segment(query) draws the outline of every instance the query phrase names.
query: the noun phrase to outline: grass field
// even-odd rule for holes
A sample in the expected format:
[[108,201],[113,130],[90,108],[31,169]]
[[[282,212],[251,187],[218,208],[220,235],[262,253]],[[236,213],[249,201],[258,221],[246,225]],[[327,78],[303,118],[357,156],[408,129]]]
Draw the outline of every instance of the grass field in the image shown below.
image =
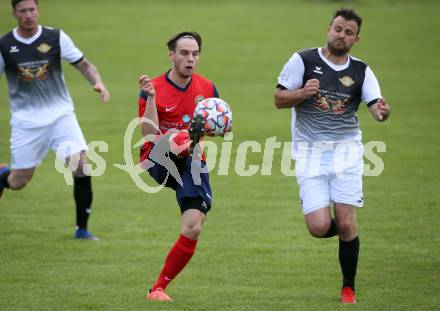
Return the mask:
[[[101,104],[84,79],[71,66],[64,64],[65,74],[81,125],[88,141],[106,141],[109,151],[100,153],[107,163],[105,174],[94,178],[94,204],[90,227],[103,240],[97,243],[73,241],[74,209],[71,187],[65,185],[63,176],[54,170],[54,154],[49,155],[24,191],[5,193],[0,203],[0,310],[347,310],[437,310],[440,302],[440,262],[439,159],[440,149],[437,94],[440,66],[438,55],[440,24],[438,17],[439,1],[290,1],[286,0],[260,1],[154,1],[42,0],[40,22],[64,29],[100,71],[112,94],[112,101],[107,105]],[[278,141],[287,142],[290,138],[290,111],[274,109],[272,95],[280,69],[295,50],[324,44],[330,15],[342,5],[355,8],[365,18],[360,41],[351,54],[368,62],[380,80],[383,94],[393,107],[391,119],[382,125],[373,120],[364,106],[359,113],[365,142],[379,140],[386,142],[387,152],[381,154],[386,168],[381,176],[364,178],[365,207],[358,214],[361,248],[357,282],[358,305],[345,307],[339,305],[340,273],[337,258],[337,240],[319,240],[308,236],[299,206],[298,191],[295,179],[280,172],[281,150],[276,150],[272,175],[237,176],[234,167],[237,146],[243,141],[254,140],[263,145],[267,138],[276,136]],[[157,194],[143,193],[127,174],[112,164],[124,164],[123,135],[128,124],[137,114],[137,76],[143,72],[157,76],[169,67],[165,41],[173,34],[183,30],[198,30],[205,40],[199,72],[214,81],[222,97],[230,103],[234,112],[234,135],[231,164],[227,175],[210,174],[216,201],[204,227],[197,253],[188,267],[168,288],[175,301],[169,304],[145,303],[145,292],[158,275],[166,254],[179,233],[179,212],[172,192],[165,190]],[[0,80],[0,160],[9,160],[9,118],[5,77]],[[9,1],[0,0],[0,32],[5,33],[15,25],[10,15]],[[262,165],[263,154],[248,153],[247,165]]]

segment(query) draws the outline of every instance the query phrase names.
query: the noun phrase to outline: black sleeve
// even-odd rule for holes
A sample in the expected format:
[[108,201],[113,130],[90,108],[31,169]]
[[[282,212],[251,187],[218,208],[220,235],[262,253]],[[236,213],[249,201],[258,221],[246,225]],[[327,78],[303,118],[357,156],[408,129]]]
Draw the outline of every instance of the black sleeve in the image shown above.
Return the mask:
[[277,84],[276,88],[283,90],[287,90],[287,88],[280,84]]
[[76,61],[75,61],[69,64],[74,65],[75,65],[82,61],[84,58],[84,56],[81,57],[81,58]]
[[369,107],[373,105],[378,102],[379,98],[375,99],[367,103],[367,107]]

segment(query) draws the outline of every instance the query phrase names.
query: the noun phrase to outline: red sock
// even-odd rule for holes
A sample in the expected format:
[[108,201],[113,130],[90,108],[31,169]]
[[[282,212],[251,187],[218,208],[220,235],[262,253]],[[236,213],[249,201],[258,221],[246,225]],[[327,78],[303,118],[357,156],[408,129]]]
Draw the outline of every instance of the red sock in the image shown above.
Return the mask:
[[195,252],[196,247],[198,240],[192,240],[182,235],[181,234],[179,238],[171,249],[167,256],[165,263],[159,276],[156,282],[153,287],[153,291],[159,287],[165,289],[168,285],[183,269],[187,264]]

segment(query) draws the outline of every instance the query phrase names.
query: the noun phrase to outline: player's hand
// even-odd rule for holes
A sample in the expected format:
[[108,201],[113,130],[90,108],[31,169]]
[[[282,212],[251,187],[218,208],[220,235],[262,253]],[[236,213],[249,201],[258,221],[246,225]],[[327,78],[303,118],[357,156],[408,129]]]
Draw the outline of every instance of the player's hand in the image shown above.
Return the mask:
[[318,94],[319,90],[320,83],[318,79],[309,79],[311,80],[307,80],[305,85],[302,90],[303,96],[306,98],[310,98]]
[[94,91],[100,93],[100,97],[103,102],[106,103],[110,100],[110,94],[106,87],[105,86],[102,82],[97,82],[93,87]]
[[375,111],[376,119],[379,121],[383,121],[387,120],[390,114],[390,106],[386,103],[385,99],[381,98],[380,98],[375,105],[376,107]]
[[152,79],[147,75],[141,75],[139,78],[139,83],[140,89],[146,93],[147,95],[152,97],[156,95],[156,92],[152,82]]

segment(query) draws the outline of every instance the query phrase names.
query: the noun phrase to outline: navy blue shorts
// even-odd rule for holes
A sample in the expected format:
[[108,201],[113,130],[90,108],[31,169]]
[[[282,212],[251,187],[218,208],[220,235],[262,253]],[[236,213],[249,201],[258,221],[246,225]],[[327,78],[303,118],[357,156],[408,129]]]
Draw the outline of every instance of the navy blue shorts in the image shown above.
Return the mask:
[[159,164],[155,160],[149,159],[155,163],[151,168],[148,169],[149,174],[154,178],[157,183],[162,184],[165,182],[165,186],[176,191],[176,198],[182,213],[187,209],[192,208],[191,204],[187,205],[188,199],[201,199],[200,204],[202,208],[197,208],[206,214],[210,210],[212,203],[212,194],[209,179],[209,175],[206,171],[206,161],[193,161],[193,157],[179,158],[170,152],[166,157],[166,161],[163,160],[160,162],[166,166]]

